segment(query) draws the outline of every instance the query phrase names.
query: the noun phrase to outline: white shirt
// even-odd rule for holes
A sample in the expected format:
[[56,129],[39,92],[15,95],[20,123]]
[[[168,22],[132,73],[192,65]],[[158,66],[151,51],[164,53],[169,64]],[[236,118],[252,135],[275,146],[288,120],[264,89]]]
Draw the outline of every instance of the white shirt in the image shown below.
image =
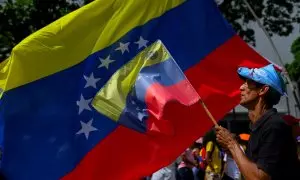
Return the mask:
[[[237,165],[233,158],[229,155],[226,154],[228,153],[225,153],[223,161],[226,162],[226,166],[224,170],[224,173],[228,176],[235,180],[241,179],[240,178],[241,174]],[[244,152],[242,146],[239,147],[242,149],[243,153]]]
[[151,180],[176,180],[176,170],[175,163],[174,163],[170,164],[170,165],[159,170],[153,174]]

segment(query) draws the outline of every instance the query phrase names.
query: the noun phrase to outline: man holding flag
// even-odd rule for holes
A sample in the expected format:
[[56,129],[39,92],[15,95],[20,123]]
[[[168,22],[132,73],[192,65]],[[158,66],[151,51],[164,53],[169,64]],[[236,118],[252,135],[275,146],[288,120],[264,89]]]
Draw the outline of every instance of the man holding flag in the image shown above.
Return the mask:
[[244,81],[240,88],[241,94],[241,99],[240,104],[247,108],[249,112],[248,113],[251,123],[251,134],[247,149],[246,150],[246,156],[240,148],[239,144],[231,137],[229,131],[219,126],[216,126],[217,136],[218,142],[228,151],[229,151],[237,164],[243,176],[247,180],[253,180],[257,179],[262,180],[273,179],[271,180],[296,179],[300,179],[300,165],[297,156],[296,144],[292,134],[292,129],[281,117],[273,107],[275,105],[279,102],[281,96],[285,94],[284,84],[283,80],[272,64],[271,64],[261,68],[254,68],[250,69],[245,67],[238,68],[238,74]]

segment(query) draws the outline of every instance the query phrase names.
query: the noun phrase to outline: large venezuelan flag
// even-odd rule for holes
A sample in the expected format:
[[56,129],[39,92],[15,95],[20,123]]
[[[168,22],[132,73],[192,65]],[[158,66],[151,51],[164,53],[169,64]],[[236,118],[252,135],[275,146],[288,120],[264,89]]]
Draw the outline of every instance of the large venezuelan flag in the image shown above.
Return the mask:
[[[66,180],[87,179],[116,180],[123,179],[127,180],[138,179],[149,174],[172,161],[187,147],[213,125],[198,101],[200,95],[216,119],[220,118],[239,102],[239,87],[241,83],[236,74],[237,67],[241,65],[256,67],[264,65],[268,62],[251,49],[237,36],[219,12],[214,0],[98,0],[71,13],[28,37],[15,47],[9,59],[1,63],[0,80],[1,95],[0,114],[1,124],[5,126],[3,132],[1,170],[9,180],[47,180],[62,179]],[[183,75],[178,66],[184,71]]]

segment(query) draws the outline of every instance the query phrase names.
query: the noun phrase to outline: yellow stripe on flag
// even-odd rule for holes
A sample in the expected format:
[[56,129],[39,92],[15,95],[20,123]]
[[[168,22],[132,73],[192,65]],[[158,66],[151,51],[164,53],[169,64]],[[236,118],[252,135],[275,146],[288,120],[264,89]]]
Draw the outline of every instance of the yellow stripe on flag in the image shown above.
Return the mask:
[[97,0],[65,16],[42,29],[34,33],[25,39],[14,48],[9,59],[5,66],[6,70],[12,69],[5,78],[0,73],[0,86],[6,91],[34,81],[73,66],[81,62],[91,54],[111,45],[135,27],[143,25],[152,19],[160,16],[169,10],[183,3],[186,0]]

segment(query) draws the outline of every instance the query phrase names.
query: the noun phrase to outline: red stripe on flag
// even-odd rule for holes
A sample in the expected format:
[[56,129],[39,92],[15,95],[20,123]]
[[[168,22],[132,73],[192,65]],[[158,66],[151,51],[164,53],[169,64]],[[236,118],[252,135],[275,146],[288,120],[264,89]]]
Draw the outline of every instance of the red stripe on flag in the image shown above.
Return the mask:
[[226,112],[230,111],[233,107],[239,103],[240,99],[239,88],[242,82],[238,76],[237,71],[238,67],[244,66],[250,68],[266,66],[269,62],[246,44],[239,36],[234,36],[223,45],[219,47],[212,53],[205,57],[198,65],[194,66],[185,72],[187,77],[193,86],[197,91],[208,107],[208,108],[216,119],[222,118]]
[[148,88],[147,91],[145,100],[147,105],[148,110],[148,114],[152,114],[155,118],[149,118],[147,122],[147,128],[149,135],[165,135],[172,136],[176,132],[174,128],[175,126],[171,119],[167,119],[163,116],[168,113],[165,112],[166,109],[172,109],[169,104],[175,104],[180,103],[183,107],[190,106],[196,103],[198,103],[199,99],[199,95],[187,80],[183,80],[179,82],[170,86],[164,86],[160,84],[155,83]]
[[[163,118],[171,121],[174,126],[174,134],[171,136],[143,134],[134,131],[120,126],[113,132],[94,147],[77,166],[74,170],[64,177],[63,180],[76,180],[87,179],[92,180],[96,179],[107,180],[116,179],[129,180],[140,179],[140,177],[148,175],[159,168],[170,163],[182,152],[209,129],[213,125],[199,103],[189,107],[181,105],[177,103],[172,103],[165,107]],[[237,35],[218,48],[199,63],[186,71],[185,74],[202,97],[211,112],[216,119],[220,119],[239,102],[239,87],[242,82],[238,77],[236,71],[238,66],[259,67],[267,64],[268,62],[245,44]]]
[[170,102],[171,101],[176,101],[186,106],[192,105],[192,104],[196,103],[199,99],[199,97],[196,91],[187,80],[183,80],[175,84],[169,86],[165,86],[158,83],[155,83],[148,87],[146,94],[145,100],[147,104],[147,107],[152,115],[153,114],[158,119],[162,116],[163,110],[166,104]]

